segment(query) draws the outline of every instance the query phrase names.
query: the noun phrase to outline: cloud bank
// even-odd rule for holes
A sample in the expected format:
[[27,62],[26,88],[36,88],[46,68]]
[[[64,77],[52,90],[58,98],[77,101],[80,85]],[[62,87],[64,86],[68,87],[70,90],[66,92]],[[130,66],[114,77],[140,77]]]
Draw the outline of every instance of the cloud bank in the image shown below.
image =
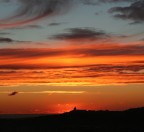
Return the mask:
[[111,36],[103,31],[89,28],[72,28],[67,30],[68,31],[67,33],[63,33],[55,35],[51,37],[52,39],[65,40],[87,40],[85,39],[90,40],[97,40],[102,39],[100,40],[105,39],[107,39]]
[[136,21],[140,22],[144,21],[143,12],[144,14],[144,2],[141,0],[99,0],[12,0],[3,0],[0,2],[5,2],[9,3],[16,2],[18,6],[19,5],[17,10],[13,13],[13,15],[7,18],[0,20],[0,27],[6,28],[4,27],[10,27],[27,24],[30,23],[52,16],[59,15],[65,13],[74,5],[81,3],[88,5],[94,5],[102,3],[109,3],[128,2],[133,2],[130,6],[126,7],[115,7],[110,9],[110,12],[113,13],[119,13],[114,15],[115,17],[123,19],[128,19],[138,22]]
[[10,38],[0,37],[0,43],[10,43],[14,42],[14,40]]
[[114,17],[119,18],[125,20],[130,20],[134,23],[140,23],[144,22],[144,1],[142,0],[138,0],[136,1],[129,6],[123,7],[118,6],[120,7],[114,7],[109,10],[110,13],[114,13]]
[[139,56],[143,56],[144,54],[144,46],[142,45],[137,45],[139,44],[133,45],[119,45],[115,44],[109,45],[105,44],[103,45],[91,45],[79,47],[75,46],[71,47],[59,48],[54,49],[52,48],[36,48],[18,49],[0,49],[0,58],[15,59],[19,58],[20,59],[31,59],[47,57],[52,57],[69,56],[75,56],[79,57],[80,55],[84,55],[80,57],[87,57],[104,56]]

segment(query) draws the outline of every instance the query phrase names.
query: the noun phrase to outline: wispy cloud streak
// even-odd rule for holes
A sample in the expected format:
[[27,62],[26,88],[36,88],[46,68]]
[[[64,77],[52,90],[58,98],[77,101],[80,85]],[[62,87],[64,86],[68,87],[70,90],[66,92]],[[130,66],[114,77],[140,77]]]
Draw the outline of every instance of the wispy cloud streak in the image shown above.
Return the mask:
[[[86,91],[32,91],[24,92],[26,91],[21,91],[17,93],[22,94],[81,94],[85,92]],[[0,94],[8,94],[11,92],[9,91],[0,91]]]
[[144,54],[144,45],[142,44],[134,44],[130,45],[130,44],[125,45],[115,44],[108,45],[104,44],[99,44],[95,45],[84,45],[81,47],[75,46],[75,45],[71,47],[55,48],[41,48],[33,49],[35,48],[19,49],[0,49],[0,57],[2,62],[2,58],[7,59],[27,59],[47,57],[67,56],[87,57],[104,56],[109,56],[130,55],[138,55],[143,56]]
[[[1,20],[0,21],[0,27],[11,27],[25,24],[33,22],[50,16],[59,14],[63,13],[69,9],[70,8],[69,4],[71,3],[71,0],[17,0],[18,4],[19,4],[19,8],[17,10],[14,14],[14,15],[8,18]],[[13,2],[11,1],[6,1],[9,2]]]

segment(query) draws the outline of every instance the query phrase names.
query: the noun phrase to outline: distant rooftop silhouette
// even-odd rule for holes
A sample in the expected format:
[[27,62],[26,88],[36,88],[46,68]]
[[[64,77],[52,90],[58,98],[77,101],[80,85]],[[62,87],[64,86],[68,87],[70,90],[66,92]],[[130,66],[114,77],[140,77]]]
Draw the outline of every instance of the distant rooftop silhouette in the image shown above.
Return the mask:
[[78,108],[74,107],[73,111],[77,111],[77,109]]

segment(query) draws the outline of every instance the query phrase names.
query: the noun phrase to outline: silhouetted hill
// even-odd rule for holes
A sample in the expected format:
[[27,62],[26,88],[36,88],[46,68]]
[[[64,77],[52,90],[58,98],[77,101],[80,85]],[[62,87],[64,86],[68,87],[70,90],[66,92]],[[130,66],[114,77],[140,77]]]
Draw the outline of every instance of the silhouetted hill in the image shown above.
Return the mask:
[[133,108],[135,109],[131,109],[124,111],[96,111],[76,110],[72,110],[72,111],[61,114],[55,115],[45,115],[37,117],[24,118],[10,119],[0,119],[0,131],[3,132],[25,132],[30,131],[49,132],[74,132],[72,131],[79,132],[102,132],[100,131],[109,132],[144,132],[144,108]]

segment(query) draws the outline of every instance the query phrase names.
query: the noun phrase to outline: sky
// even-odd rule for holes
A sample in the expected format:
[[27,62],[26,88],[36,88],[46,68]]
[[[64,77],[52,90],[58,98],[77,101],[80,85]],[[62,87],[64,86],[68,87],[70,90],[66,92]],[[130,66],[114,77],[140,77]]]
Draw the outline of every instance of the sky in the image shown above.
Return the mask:
[[[46,114],[66,112],[72,110],[75,106],[79,109],[94,110],[123,110],[135,107],[144,107],[144,101],[144,23],[144,0],[0,0],[0,114]],[[17,92],[14,96],[9,96],[13,92]]]

